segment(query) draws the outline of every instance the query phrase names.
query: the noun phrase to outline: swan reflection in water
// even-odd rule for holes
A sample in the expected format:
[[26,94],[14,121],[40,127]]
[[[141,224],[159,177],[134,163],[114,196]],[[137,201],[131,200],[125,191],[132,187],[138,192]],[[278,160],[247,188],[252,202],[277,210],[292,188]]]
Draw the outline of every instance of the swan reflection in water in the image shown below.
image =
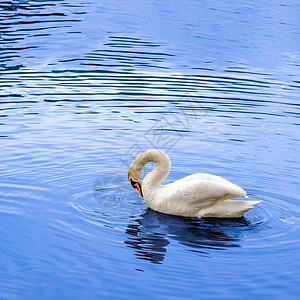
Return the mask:
[[135,256],[140,259],[147,260],[153,263],[160,264],[162,263],[167,252],[167,247],[172,239],[177,241],[181,244],[188,247],[188,250],[196,252],[203,256],[209,257],[210,252],[214,249],[219,250],[226,250],[227,248],[240,247],[239,242],[239,236],[241,233],[241,228],[248,225],[247,220],[243,217],[236,219],[198,219],[179,217],[156,212],[148,208],[146,212],[129,224],[126,229],[127,239],[124,243],[129,247],[135,250]]

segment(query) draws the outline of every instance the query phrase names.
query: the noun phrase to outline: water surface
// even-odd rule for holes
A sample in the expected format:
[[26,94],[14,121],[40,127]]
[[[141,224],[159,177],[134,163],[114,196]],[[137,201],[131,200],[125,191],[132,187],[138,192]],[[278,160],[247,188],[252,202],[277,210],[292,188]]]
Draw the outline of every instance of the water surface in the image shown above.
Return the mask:
[[[1,162],[0,168],[1,262],[0,296],[4,299],[38,299],[127,298],[254,299],[296,299],[300,292],[299,263],[300,229],[299,162],[299,28],[299,1],[280,2],[198,1],[122,1],[30,1],[2,1],[0,5],[0,110]],[[261,204],[241,218],[225,220],[180,218],[157,213],[147,208],[137,192],[127,183],[127,168],[137,154],[150,148],[164,149],[173,163],[167,183],[196,172],[207,172],[222,176],[244,188],[252,200],[263,200]]]

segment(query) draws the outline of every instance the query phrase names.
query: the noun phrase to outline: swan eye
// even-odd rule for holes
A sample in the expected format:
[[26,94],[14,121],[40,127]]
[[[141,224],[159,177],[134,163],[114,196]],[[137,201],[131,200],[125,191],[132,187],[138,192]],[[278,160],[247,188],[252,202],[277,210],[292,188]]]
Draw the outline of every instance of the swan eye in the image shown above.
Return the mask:
[[137,189],[142,197],[143,197],[142,191],[140,183],[135,181],[131,179],[130,178],[130,182],[133,188]]

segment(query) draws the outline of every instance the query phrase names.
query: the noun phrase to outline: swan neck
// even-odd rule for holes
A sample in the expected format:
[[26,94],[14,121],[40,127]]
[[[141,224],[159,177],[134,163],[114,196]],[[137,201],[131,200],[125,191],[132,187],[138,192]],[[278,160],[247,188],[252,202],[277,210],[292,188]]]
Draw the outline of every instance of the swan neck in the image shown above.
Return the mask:
[[154,185],[160,185],[161,182],[166,179],[169,174],[171,166],[171,163],[169,158],[168,155],[163,152],[159,150],[148,150],[140,155],[139,157],[140,159],[138,164],[141,168],[146,164],[149,162],[154,162],[156,163],[156,167],[151,172],[146,175],[143,181],[143,185],[145,184],[153,186]]

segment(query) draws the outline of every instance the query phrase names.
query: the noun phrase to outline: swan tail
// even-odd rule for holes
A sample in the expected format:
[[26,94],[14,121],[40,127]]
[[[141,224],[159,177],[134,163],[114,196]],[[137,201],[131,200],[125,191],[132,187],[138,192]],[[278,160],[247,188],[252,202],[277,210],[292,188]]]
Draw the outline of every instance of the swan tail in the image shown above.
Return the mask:
[[231,200],[225,200],[220,203],[216,204],[214,208],[211,207],[209,212],[205,213],[203,210],[200,217],[207,217],[228,218],[236,218],[240,217],[245,213],[253,208],[261,202],[262,201],[251,201]]

